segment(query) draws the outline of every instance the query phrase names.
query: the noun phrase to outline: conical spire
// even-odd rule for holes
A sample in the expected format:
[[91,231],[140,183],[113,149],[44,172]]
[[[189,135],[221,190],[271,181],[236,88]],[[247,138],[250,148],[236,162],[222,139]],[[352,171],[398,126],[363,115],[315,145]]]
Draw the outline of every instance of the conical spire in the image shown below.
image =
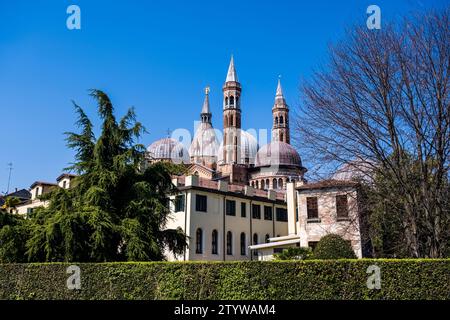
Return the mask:
[[204,114],[209,114],[210,112],[209,95],[210,88],[208,87],[206,87],[205,90],[205,97],[201,113]]
[[282,89],[280,76],[278,79],[278,83],[276,93],[276,97],[279,98],[283,98],[283,94]]
[[211,119],[212,115],[210,111],[209,96],[210,87],[206,87],[205,90],[205,97],[202,108],[201,115],[200,113],[202,123],[211,123]]
[[226,82],[232,82],[230,81],[237,82],[238,82],[238,79],[234,64],[234,59],[232,54],[231,58],[227,75]]

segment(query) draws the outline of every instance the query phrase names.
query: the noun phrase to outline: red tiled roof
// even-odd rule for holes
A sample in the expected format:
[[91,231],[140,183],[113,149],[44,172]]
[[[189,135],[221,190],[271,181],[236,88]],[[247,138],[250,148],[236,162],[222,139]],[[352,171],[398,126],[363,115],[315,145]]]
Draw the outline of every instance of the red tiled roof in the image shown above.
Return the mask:
[[303,185],[296,187],[297,190],[306,190],[319,189],[329,188],[350,187],[355,187],[359,184],[357,182],[340,180],[334,180],[330,179],[328,180],[324,180],[311,183],[307,183]]

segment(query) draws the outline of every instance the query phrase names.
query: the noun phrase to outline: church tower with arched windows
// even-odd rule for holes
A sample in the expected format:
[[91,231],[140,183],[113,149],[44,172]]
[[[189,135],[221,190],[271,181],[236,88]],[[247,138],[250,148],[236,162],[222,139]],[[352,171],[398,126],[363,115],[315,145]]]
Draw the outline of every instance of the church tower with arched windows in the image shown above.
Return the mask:
[[284,142],[290,144],[289,116],[289,109],[287,104],[283,95],[280,79],[279,78],[276,92],[275,101],[274,105],[272,109],[273,120],[272,133],[272,141]]
[[223,143],[223,164],[236,164],[241,162],[240,156],[241,134],[240,136],[241,126],[241,110],[240,106],[241,86],[238,79],[234,64],[234,60],[232,56],[231,58],[225,83],[223,87],[223,126],[224,130]]

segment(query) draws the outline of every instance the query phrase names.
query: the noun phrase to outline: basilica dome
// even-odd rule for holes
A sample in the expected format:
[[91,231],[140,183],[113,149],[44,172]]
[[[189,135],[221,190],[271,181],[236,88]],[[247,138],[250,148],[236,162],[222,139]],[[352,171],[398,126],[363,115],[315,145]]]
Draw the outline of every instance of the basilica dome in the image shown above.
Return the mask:
[[[256,138],[251,134],[243,130],[239,130],[241,135],[240,146],[240,160],[237,162],[240,164],[254,164],[254,163],[258,149],[258,144]],[[218,163],[224,162],[224,157],[223,142],[222,142],[219,149],[218,156]]]
[[275,141],[263,146],[257,153],[255,166],[258,167],[269,166],[273,165],[280,166],[287,166],[302,167],[301,158],[297,151],[289,144],[282,142]]
[[209,157],[216,158],[218,151],[219,147],[219,143],[214,129],[210,123],[201,123],[196,131],[195,135],[189,149],[189,153],[190,157]]
[[147,148],[147,152],[150,160],[169,160],[175,163],[182,163],[180,162],[189,163],[189,154],[188,150],[184,147],[182,143],[172,138],[164,138],[154,142]]

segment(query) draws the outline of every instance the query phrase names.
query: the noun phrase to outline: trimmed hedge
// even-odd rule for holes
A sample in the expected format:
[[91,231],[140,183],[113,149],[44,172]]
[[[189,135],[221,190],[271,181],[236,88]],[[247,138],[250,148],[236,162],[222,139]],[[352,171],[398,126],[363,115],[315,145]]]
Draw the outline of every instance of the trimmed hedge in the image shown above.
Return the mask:
[[[450,299],[450,259],[404,259],[400,260],[370,259],[358,260],[318,260],[286,262],[183,262],[109,263],[80,263],[0,264],[0,299],[237,299],[438,299]],[[65,284],[70,274],[66,274],[66,267],[75,264],[81,268],[81,290],[69,290]],[[370,265],[377,265],[381,270],[381,289],[368,289],[366,284],[369,276],[366,271]]]

